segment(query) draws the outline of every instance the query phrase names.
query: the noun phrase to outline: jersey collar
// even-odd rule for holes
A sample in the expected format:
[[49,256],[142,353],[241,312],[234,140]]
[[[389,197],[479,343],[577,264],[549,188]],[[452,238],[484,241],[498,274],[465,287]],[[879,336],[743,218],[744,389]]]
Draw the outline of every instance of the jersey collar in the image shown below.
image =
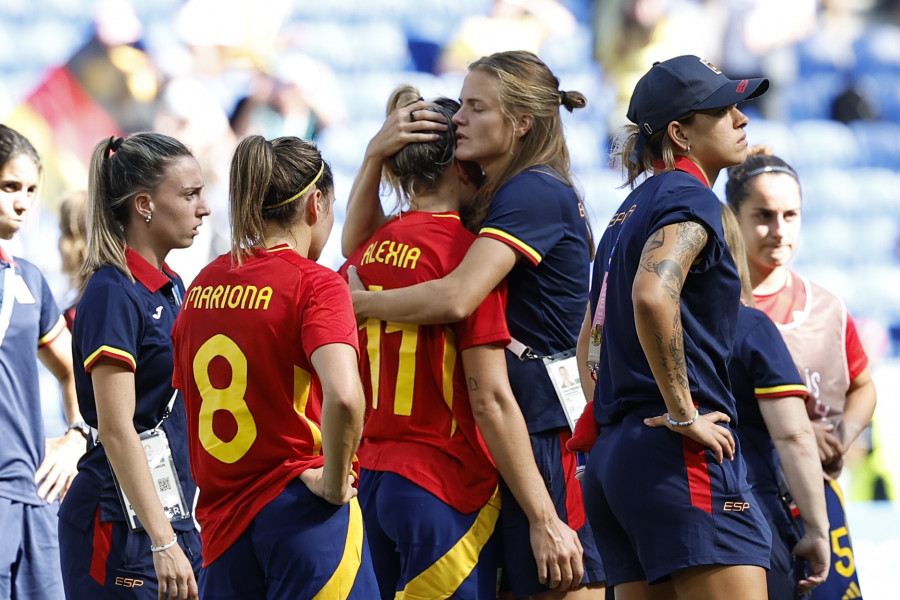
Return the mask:
[[131,248],[126,247],[125,250],[126,263],[133,276],[152,293],[156,292],[168,283],[172,283],[172,280],[167,274],[174,278],[175,274],[171,270],[166,263],[163,263],[163,269],[165,273],[158,270]]
[[16,264],[12,256],[5,249],[1,244],[0,246],[0,263],[11,266]]
[[[696,164],[685,156],[676,156],[674,164],[674,169],[688,173],[694,176],[709,189],[711,187],[708,182],[705,176]],[[655,160],[653,163],[654,168],[661,170],[665,169],[665,163],[661,160]]]

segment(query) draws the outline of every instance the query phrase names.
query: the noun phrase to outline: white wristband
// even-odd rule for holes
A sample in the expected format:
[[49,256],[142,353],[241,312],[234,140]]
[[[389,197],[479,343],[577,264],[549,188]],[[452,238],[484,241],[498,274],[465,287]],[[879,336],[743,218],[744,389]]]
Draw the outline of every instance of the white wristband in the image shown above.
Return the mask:
[[177,532],[171,541],[163,545],[159,546],[155,546],[151,545],[150,548],[151,552],[156,553],[164,551],[174,546],[177,542]]
[[696,409],[695,415],[690,420],[684,421],[677,421],[672,419],[667,413],[666,417],[669,424],[674,427],[683,427],[688,426],[692,424],[697,421],[700,417],[699,409]]

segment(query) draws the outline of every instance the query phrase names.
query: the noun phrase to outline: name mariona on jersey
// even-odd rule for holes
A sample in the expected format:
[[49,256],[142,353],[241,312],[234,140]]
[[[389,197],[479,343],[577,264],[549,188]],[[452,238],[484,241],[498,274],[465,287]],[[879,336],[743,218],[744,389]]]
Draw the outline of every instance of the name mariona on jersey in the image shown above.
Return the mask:
[[196,286],[191,289],[184,303],[184,308],[209,309],[232,309],[267,310],[274,291],[271,286],[266,286],[260,289],[255,285],[218,286]]

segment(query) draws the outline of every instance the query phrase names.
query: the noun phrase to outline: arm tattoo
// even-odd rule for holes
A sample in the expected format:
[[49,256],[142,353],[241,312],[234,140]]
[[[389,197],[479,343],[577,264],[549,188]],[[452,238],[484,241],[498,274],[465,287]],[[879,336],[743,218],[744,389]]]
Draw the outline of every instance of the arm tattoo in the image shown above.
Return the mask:
[[[672,336],[667,343],[662,332],[656,332],[654,336],[657,348],[659,363],[667,375],[668,387],[677,397],[684,391],[689,390],[683,340],[683,332],[680,318],[680,314],[676,314],[673,320],[673,329]],[[680,418],[687,418],[687,412],[681,407],[679,411]]]
[[708,239],[708,235],[705,228],[701,224],[691,221],[678,223],[676,245],[673,253],[675,258],[679,261],[683,268],[687,270],[705,246]]
[[476,391],[479,389],[479,385],[476,379],[470,376],[469,381],[469,390],[472,391]]
[[672,300],[679,301],[684,279],[684,273],[681,266],[675,261],[669,259],[665,259],[653,265],[653,269],[662,281],[664,287]]

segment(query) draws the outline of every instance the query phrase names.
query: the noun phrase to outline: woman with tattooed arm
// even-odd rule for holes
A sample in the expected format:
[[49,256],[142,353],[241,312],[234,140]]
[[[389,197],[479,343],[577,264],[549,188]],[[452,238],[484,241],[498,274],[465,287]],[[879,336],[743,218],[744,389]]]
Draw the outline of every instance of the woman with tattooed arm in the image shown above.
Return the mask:
[[594,415],[600,432],[588,459],[583,482],[587,515],[617,600],[652,598],[765,599],[769,556],[769,529],[746,481],[746,470],[729,423],[736,415],[726,364],[734,341],[741,283],[723,236],[720,201],[710,189],[721,169],[743,162],[748,152],[744,129],[749,121],[735,104],[762,94],[769,85],[765,79],[732,81],[708,62],[694,56],[681,56],[654,65],[635,86],[627,118],[636,125],[625,130],[619,152],[630,186],[642,178],[611,220],[599,244],[594,267],[591,301],[582,333],[590,336],[588,359],[596,373]]

